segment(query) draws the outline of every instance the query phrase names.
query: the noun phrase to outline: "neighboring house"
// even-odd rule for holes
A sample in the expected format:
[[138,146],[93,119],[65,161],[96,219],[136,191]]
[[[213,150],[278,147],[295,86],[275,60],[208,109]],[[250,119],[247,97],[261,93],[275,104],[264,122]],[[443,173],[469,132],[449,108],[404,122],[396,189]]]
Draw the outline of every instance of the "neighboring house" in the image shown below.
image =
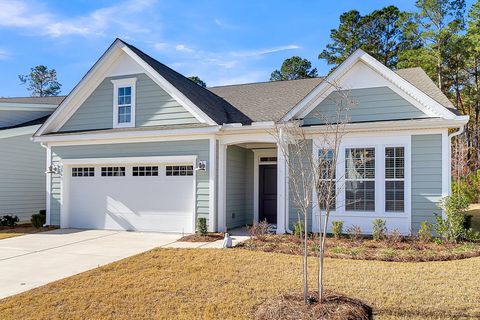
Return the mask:
[[[368,178],[361,173],[352,176],[348,189],[341,192],[341,198],[356,196],[354,205],[338,207],[332,219],[344,221],[346,226],[359,225],[365,233],[371,232],[373,218],[387,219],[387,226],[408,233],[418,230],[421,220],[434,221],[437,201],[450,192],[450,140],[448,129],[463,128],[469,117],[457,115],[452,105],[420,68],[392,71],[361,50],[357,51],[324,80],[323,78],[226,86],[205,89],[147,55],[135,47],[117,39],[35,134],[33,139],[47,147],[47,163],[52,166],[47,181],[47,223],[64,227],[176,232],[194,233],[197,217],[207,218],[210,231],[223,231],[266,219],[277,226],[277,232],[282,233],[291,230],[296,218],[296,211],[289,196],[286,163],[271,132],[276,123],[300,118],[312,140],[312,152],[316,155],[322,124],[314,114],[332,111],[332,98],[339,94],[329,82],[349,90],[350,96],[358,104],[349,112],[351,120],[341,146],[341,160],[337,169],[338,177],[343,176],[352,155],[366,151],[374,160]],[[386,157],[394,154],[393,168],[397,174],[393,177],[385,175]]]
[[55,109],[65,97],[27,97],[25,98],[0,98],[0,215],[12,214],[18,216],[20,220],[29,220],[32,214],[46,208],[45,193],[46,149],[31,140],[33,134]]

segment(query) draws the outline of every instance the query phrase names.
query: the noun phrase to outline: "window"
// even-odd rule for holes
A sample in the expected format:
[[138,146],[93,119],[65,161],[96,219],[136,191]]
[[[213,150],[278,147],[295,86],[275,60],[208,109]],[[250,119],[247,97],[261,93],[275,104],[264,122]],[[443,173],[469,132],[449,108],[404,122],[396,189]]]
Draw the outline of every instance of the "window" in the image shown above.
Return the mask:
[[193,167],[192,165],[188,166],[189,165],[185,166],[166,166],[166,176],[193,176]]
[[385,150],[385,211],[390,212],[404,212],[404,195],[405,173],[405,156],[404,147],[387,147]]
[[260,162],[277,162],[277,157],[260,157]]
[[158,166],[135,166],[137,167],[133,167],[132,174],[134,176],[158,176]]
[[101,176],[105,176],[109,177],[114,176],[125,176],[125,167],[102,167],[101,170]]
[[135,120],[135,86],[136,78],[130,78],[126,79],[111,80],[114,85],[114,113],[113,126],[114,128],[123,127],[133,127]]
[[319,174],[319,182],[316,189],[320,199],[323,199],[319,205],[322,210],[326,209],[328,203],[330,209],[335,209],[336,205],[336,169],[334,161],[334,151],[331,149],[324,149],[319,151],[319,160],[318,164]]
[[122,87],[118,88],[118,99],[117,103],[118,109],[118,124],[130,123],[131,121],[131,97],[131,87]]
[[346,175],[345,180],[346,210],[353,211],[375,211],[375,148],[347,148],[345,151],[345,159]]
[[94,167],[75,167],[73,168],[72,169],[72,177],[92,177],[95,175],[94,172]]

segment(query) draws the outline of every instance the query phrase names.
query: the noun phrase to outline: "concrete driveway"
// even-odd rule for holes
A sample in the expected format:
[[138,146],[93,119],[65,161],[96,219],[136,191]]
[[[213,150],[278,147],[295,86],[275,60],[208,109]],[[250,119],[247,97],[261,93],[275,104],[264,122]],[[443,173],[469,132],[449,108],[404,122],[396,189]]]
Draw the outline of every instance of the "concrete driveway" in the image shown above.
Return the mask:
[[76,274],[158,247],[170,245],[180,238],[180,234],[147,233],[119,231],[59,229],[53,231],[22,236],[6,239],[0,241],[0,299],[15,294]]

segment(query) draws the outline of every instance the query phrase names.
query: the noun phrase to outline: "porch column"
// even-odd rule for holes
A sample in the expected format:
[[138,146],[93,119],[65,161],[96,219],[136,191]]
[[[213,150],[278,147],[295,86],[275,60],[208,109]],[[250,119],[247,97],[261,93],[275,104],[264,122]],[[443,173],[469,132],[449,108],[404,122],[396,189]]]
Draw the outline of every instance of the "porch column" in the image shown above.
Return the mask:
[[282,151],[281,146],[277,144],[277,234],[282,234],[286,233],[286,213],[287,207],[286,202],[287,196],[286,198],[287,187],[286,172],[287,168],[286,164],[286,160]]
[[220,141],[218,150],[219,154],[218,171],[218,208],[217,206],[218,218],[217,220],[218,224],[218,232],[227,232],[226,219],[226,162],[227,146]]

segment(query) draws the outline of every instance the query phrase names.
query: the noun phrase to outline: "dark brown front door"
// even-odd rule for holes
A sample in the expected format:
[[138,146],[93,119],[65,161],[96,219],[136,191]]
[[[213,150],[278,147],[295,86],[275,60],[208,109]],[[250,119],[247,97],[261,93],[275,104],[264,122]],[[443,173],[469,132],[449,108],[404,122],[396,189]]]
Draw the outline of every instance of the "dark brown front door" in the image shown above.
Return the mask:
[[277,223],[277,165],[274,164],[270,165],[260,165],[259,168],[259,221],[262,221],[266,219],[268,223],[275,224]]

